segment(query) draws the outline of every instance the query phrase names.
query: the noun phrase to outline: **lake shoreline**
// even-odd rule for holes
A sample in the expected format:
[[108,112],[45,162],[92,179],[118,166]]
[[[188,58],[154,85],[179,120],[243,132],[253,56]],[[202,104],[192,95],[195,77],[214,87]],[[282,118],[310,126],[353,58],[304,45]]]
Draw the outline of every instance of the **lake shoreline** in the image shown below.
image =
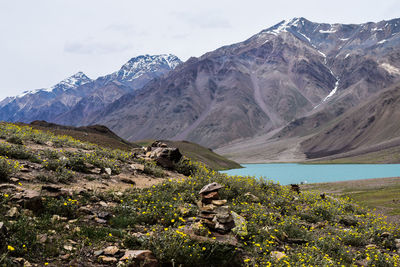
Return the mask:
[[221,172],[234,176],[252,176],[274,181],[284,185],[287,184],[299,184],[322,183],[336,182],[369,179],[378,179],[396,177],[400,177],[400,164],[317,164],[284,163],[270,163],[266,164],[241,164],[245,168],[227,170]]

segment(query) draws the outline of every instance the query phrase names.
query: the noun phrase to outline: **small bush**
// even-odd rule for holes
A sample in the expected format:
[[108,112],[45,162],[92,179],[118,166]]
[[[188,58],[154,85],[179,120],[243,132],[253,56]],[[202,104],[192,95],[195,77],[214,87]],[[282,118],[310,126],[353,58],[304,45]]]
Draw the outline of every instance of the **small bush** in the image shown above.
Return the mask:
[[12,136],[7,139],[7,142],[20,145],[23,145],[23,141],[21,137],[16,135],[14,135]]
[[0,181],[7,181],[12,174],[18,171],[21,167],[17,161],[13,161],[6,158],[0,156]]
[[21,145],[14,145],[2,143],[0,145],[0,155],[16,159],[24,159],[29,160],[34,162],[38,162],[38,158],[37,157],[34,153],[23,146]]
[[143,173],[151,175],[155,177],[164,177],[165,175],[165,174],[162,168],[153,163],[146,162],[144,166],[144,168]]

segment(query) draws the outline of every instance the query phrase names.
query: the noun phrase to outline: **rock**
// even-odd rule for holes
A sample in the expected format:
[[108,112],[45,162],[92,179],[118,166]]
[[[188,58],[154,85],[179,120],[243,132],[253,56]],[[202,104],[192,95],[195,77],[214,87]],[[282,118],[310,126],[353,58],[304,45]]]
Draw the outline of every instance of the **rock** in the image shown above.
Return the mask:
[[118,253],[119,252],[119,248],[116,246],[110,246],[106,248],[103,251],[104,254],[107,255],[112,256]]
[[114,257],[112,257],[100,256],[99,258],[101,262],[110,264],[112,263],[116,263],[117,261],[118,260]]
[[97,214],[98,218],[104,219],[106,220],[111,218],[112,217],[111,213],[107,212],[100,212]]
[[222,206],[226,204],[227,202],[227,200],[212,200],[211,203],[212,204],[216,206]]
[[19,181],[19,179],[17,178],[10,178],[9,180],[14,183],[18,183]]
[[63,248],[68,251],[72,251],[73,249],[72,245],[64,245]]
[[244,196],[250,200],[252,202],[260,202],[260,201],[259,197],[258,197],[254,195],[249,192],[245,193]]
[[291,184],[291,190],[297,193],[298,194],[302,193],[300,191],[300,186],[297,184]]
[[105,168],[104,170],[107,175],[111,175],[112,173],[112,172],[111,168]]
[[63,260],[67,260],[71,255],[69,254],[64,254],[66,255],[62,255],[59,257]]
[[54,225],[54,223],[61,220],[61,217],[58,215],[53,215],[51,219],[51,221]]
[[[394,242],[395,240],[395,245],[397,249],[400,249],[400,239],[395,239]],[[1,231],[1,226],[0,229]]]
[[31,170],[30,169],[25,167],[24,165],[20,170],[20,172],[25,173],[31,172]]
[[19,200],[18,203],[24,208],[32,210],[34,212],[40,212],[44,207],[42,201],[42,199],[39,192],[32,190],[28,190],[28,189],[23,192],[20,202]]
[[93,174],[101,174],[102,170],[99,168],[94,168],[89,171]]
[[41,188],[41,190],[45,190],[49,192],[55,192],[53,193],[61,192],[61,188],[60,186],[50,185],[43,185]]
[[228,233],[229,231],[235,227],[235,225],[233,221],[226,223],[221,223],[217,221],[214,227],[216,231],[217,231],[224,234]]
[[221,214],[216,214],[216,219],[219,223],[226,224],[233,221],[233,218],[230,213],[219,213]]
[[213,210],[217,213],[221,213],[219,214],[224,213],[229,213],[231,212],[229,206],[217,206],[215,210]]
[[204,205],[199,209],[202,211],[212,211],[218,206],[216,206],[212,204],[207,204],[209,205]]
[[157,163],[159,165],[163,167],[163,168],[172,169],[174,168],[176,162],[177,163],[182,158],[182,154],[180,152],[178,148],[167,148],[159,147],[152,151],[150,157],[154,159]]
[[17,208],[15,207],[13,207],[9,209],[6,214],[6,217],[14,218],[18,216],[19,214],[19,212]]
[[124,255],[124,256],[119,259],[122,260],[128,260],[137,259],[142,260],[144,261],[146,259],[155,259],[154,255],[153,254],[150,250],[127,250]]
[[131,164],[130,166],[133,170],[138,171],[142,171],[140,172],[144,171],[144,165],[142,164]]
[[193,230],[194,234],[201,236],[208,236],[208,230],[201,222],[197,222],[191,225],[191,229]]
[[38,234],[37,237],[36,237],[39,242],[39,243],[43,244],[47,242],[46,241],[48,240],[48,235],[46,234]]
[[86,206],[86,207],[84,206],[82,207],[81,207],[77,210],[80,212],[86,214],[93,214],[93,211]]
[[134,180],[124,177],[123,176],[120,180],[120,181],[128,184],[135,185],[136,183]]
[[218,190],[222,188],[223,188],[223,186],[215,182],[208,184],[203,187],[199,192],[199,194],[204,194]]
[[207,202],[211,203],[213,199],[214,200],[218,200],[219,199],[219,195],[217,191],[213,191],[215,192],[210,192],[202,195],[202,203]]
[[108,207],[108,204],[105,202],[104,201],[100,201],[99,204],[100,206],[104,207]]
[[97,256],[95,257],[102,255],[104,251],[102,250],[96,250],[98,251],[94,251],[94,256]]
[[48,141],[44,143],[47,144],[45,145],[52,147],[53,146],[53,142],[49,141]]
[[16,190],[17,186],[13,184],[0,184],[0,190],[2,191],[8,189]]
[[368,244],[367,246],[366,244],[366,249],[374,249],[378,247],[374,244]]
[[97,218],[94,219],[96,223],[102,224],[106,224],[108,222],[106,220],[95,217]]
[[164,148],[168,147],[167,144],[166,144],[161,141],[157,140],[150,145],[150,149],[153,147],[162,147]]
[[285,253],[278,251],[272,251],[271,253],[271,257],[277,260],[278,261],[285,257],[287,257]]
[[233,233],[238,236],[242,236],[243,237],[248,235],[247,224],[246,220],[241,216],[235,212],[233,211],[231,211],[231,215],[232,215],[235,226],[232,230]]
[[391,234],[389,232],[385,232],[381,234],[382,239],[383,238],[387,238],[390,237]]

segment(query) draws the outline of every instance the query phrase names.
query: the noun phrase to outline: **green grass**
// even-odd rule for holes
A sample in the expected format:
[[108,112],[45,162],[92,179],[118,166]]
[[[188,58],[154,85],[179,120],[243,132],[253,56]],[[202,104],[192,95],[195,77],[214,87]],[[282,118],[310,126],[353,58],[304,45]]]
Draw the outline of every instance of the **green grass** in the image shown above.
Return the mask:
[[336,195],[346,196],[352,199],[361,205],[370,209],[376,209],[376,212],[388,217],[390,221],[395,222],[400,219],[400,179],[392,178],[385,178],[381,179],[377,179],[329,183],[313,184],[302,186],[306,190],[315,190],[323,192],[330,192]]
[[335,159],[321,160],[312,160],[303,163],[318,164],[377,164],[400,163],[400,147],[398,146],[390,148],[386,149],[383,149],[379,151],[366,153],[364,154],[345,157]]

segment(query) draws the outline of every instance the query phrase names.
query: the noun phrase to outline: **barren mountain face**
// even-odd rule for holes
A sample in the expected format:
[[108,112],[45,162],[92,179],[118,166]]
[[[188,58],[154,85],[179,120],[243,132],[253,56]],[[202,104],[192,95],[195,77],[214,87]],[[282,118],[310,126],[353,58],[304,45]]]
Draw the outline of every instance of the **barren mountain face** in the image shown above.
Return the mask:
[[323,24],[315,23],[300,18],[282,22],[257,34],[246,41],[221,48],[197,58],[192,58],[164,78],[148,83],[143,89],[134,94],[127,95],[111,105],[92,122],[105,124],[123,136],[132,140],[151,137],[158,138],[187,139],[207,146],[218,147],[230,142],[261,135],[304,117],[313,117],[313,124],[318,126],[333,119],[352,107],[361,103],[374,94],[393,84],[399,77],[398,55],[400,20],[359,25]]

